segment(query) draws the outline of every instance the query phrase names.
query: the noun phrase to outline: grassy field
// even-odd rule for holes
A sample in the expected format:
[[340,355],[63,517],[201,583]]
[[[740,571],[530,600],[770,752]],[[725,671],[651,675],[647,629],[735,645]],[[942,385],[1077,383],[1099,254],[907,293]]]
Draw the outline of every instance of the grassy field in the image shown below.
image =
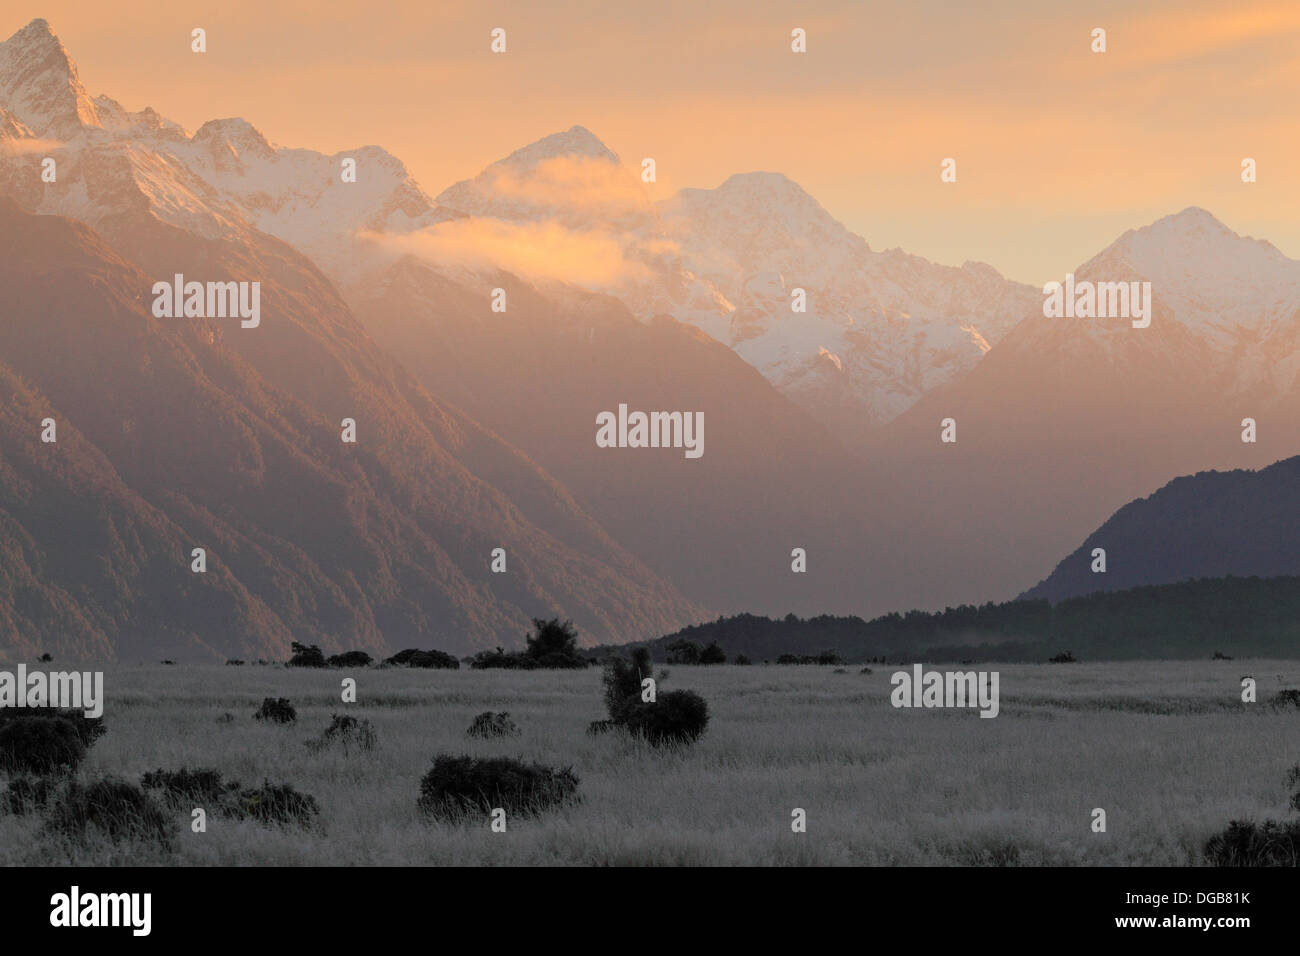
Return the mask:
[[[147,769],[210,766],[247,785],[287,782],[319,800],[321,822],[312,830],[272,828],[210,816],[206,833],[194,834],[181,814],[174,849],[100,842],[77,846],[44,838],[39,816],[0,816],[0,863],[14,864],[670,864],[1197,865],[1206,839],[1233,819],[1292,818],[1284,776],[1300,759],[1300,712],[1239,703],[1239,678],[1254,675],[1264,702],[1280,688],[1300,686],[1300,661],[1202,661],[992,666],[1001,673],[1001,714],[993,720],[958,711],[893,709],[889,703],[891,666],[876,666],[872,675],[818,666],[672,667],[660,690],[695,689],[707,698],[712,718],[706,737],[686,750],[658,751],[620,734],[587,736],[586,724],[603,716],[599,672],[364,670],[355,672],[290,670],[279,667],[150,667],[110,670],[105,677],[107,734],[95,744],[79,773],[84,778],[113,774],[135,781]],[[416,808],[419,779],[439,752],[515,756],[576,769],[582,802],[535,819],[510,818],[507,833],[492,833],[485,818],[456,825],[426,822]],[[343,712],[371,720],[380,740],[373,753],[312,752],[305,744]],[[481,741],[464,734],[475,713],[507,709],[524,732],[516,739]],[[251,715],[266,696],[289,697],[299,711],[296,725],[264,725]],[[359,703],[340,703],[341,677],[358,678]],[[1107,810],[1108,833],[1090,832],[1092,808]],[[791,809],[807,810],[807,833],[791,833]]]

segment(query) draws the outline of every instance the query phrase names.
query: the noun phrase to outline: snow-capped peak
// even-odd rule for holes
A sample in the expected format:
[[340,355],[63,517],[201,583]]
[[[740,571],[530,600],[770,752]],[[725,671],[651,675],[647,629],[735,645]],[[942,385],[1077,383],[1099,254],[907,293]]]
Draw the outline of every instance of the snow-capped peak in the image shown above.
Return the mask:
[[1138,229],[1128,231],[1077,270],[1078,276],[1099,281],[1150,281],[1154,303],[1194,332],[1205,333],[1216,347],[1229,348],[1241,330],[1267,331],[1277,321],[1289,321],[1300,307],[1300,261],[1290,259],[1269,242],[1239,235],[1203,208],[1190,207]]
[[35,19],[0,44],[0,107],[20,121],[37,136],[62,139],[74,135],[85,127],[100,126],[95,105],[80,82],[76,68],[65,49],[44,19]]
[[275,150],[258,130],[242,118],[228,118],[207,121],[197,130],[192,139],[194,143],[202,145],[220,155],[229,150],[239,159],[247,157],[265,160],[275,156]]
[[528,171],[546,160],[565,157],[579,157],[603,160],[616,165],[620,162],[619,157],[598,138],[583,126],[575,125],[568,130],[551,134],[517,150],[493,165],[508,167],[517,172]]

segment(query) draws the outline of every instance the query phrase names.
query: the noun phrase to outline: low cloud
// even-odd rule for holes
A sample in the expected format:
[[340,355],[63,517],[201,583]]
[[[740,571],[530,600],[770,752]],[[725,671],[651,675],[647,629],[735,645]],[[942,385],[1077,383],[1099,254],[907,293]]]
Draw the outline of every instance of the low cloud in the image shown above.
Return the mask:
[[536,207],[616,216],[647,211],[650,202],[647,187],[641,183],[639,177],[622,166],[597,157],[562,156],[544,160],[520,173],[500,165],[490,168],[478,186],[481,191],[497,200],[520,202]]
[[607,233],[571,230],[556,222],[512,223],[500,220],[471,218],[447,221],[417,232],[403,235],[363,234],[362,238],[394,253],[409,255],[440,265],[452,265],[470,268],[496,267],[531,279],[550,279],[597,287],[610,287],[645,277],[649,273],[645,266],[628,258],[617,236]]

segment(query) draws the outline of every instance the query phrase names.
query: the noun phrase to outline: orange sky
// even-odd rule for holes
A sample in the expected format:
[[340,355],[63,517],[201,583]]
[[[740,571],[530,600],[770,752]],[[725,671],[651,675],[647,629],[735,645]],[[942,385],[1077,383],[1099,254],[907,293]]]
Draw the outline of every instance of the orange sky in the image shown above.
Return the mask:
[[[1300,7],[1298,0],[1056,3],[1042,0],[977,4],[921,0],[776,3],[763,0],[556,2],[308,2],[304,0],[49,2],[21,9],[5,0],[0,33],[6,37],[36,16],[45,17],[71,53],[90,92],[110,94],[130,110],[151,106],[192,130],[209,118],[243,115],[277,144],[335,151],[373,143],[390,149],[432,195],[533,139],[580,123],[631,163],[653,155],[663,194],[681,186],[715,186],[733,172],[763,169],[787,173],[876,249],[896,246],[944,263],[985,260],[1014,278],[1039,284],[1064,274],[1128,229],[1190,205],[1202,205],[1239,232],[1269,239],[1292,257],[1300,257]],[[1259,183],[1242,185],[1239,166],[1246,155],[1258,161]],[[190,53],[190,29],[208,29],[208,53]],[[940,159],[957,158],[958,183],[939,182]],[[508,53],[489,53],[489,31],[507,29]],[[808,31],[808,53],[790,53],[790,29]],[[1108,53],[1089,51],[1092,28],[1108,29]]]

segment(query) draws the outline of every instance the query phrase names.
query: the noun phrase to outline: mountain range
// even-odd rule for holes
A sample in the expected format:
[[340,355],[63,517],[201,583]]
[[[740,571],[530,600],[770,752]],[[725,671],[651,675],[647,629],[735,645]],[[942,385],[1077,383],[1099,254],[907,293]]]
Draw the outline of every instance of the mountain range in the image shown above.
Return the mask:
[[[583,126],[531,143],[431,198],[393,155],[374,145],[329,155],[275,145],[244,119],[213,119],[192,133],[162,116],[86,92],[70,56],[42,19],[0,43],[0,290],[8,307],[0,334],[0,381],[10,397],[0,455],[4,616],[0,647],[131,656],[269,655],[291,637],[338,649],[439,645],[458,652],[519,642],[531,616],[571,616],[589,643],[647,639],[718,612],[868,613],[1012,597],[1040,578],[1124,503],[1205,468],[1258,468],[1300,451],[1300,263],[1192,208],[1131,231],[1074,271],[1081,281],[1151,281],[1156,308],[1148,329],[1121,320],[1044,318],[1042,292],[977,263],[946,267],[898,250],[876,251],[780,173],[752,172],[664,197]],[[254,330],[224,319],[159,320],[150,313],[149,288],[180,273],[191,279],[261,282],[263,322]],[[595,415],[619,406],[704,412],[704,456],[596,446]],[[209,546],[208,574],[190,574],[189,550]],[[60,422],[57,446],[38,441],[45,416]],[[343,418],[357,421],[357,445],[338,441]],[[507,550],[507,574],[488,570],[495,547]],[[1258,441],[1240,441],[1245,417],[1258,421]],[[791,573],[793,549],[807,551],[807,573]],[[955,419],[957,442],[940,441],[941,420]]]

